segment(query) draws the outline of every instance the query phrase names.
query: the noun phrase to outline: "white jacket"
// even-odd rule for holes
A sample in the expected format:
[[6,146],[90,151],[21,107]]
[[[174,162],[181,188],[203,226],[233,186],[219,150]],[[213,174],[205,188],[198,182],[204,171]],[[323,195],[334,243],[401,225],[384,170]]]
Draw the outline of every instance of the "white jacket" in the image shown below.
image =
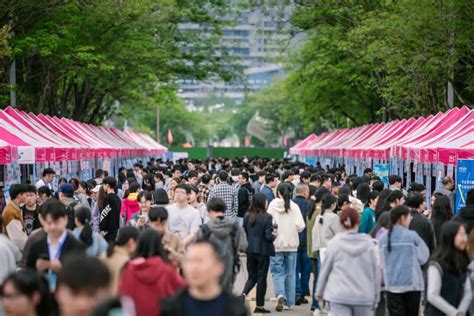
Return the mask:
[[[338,215],[326,209],[323,216],[319,215],[316,219],[314,225],[312,229],[312,249],[311,249],[313,253],[320,250],[322,248],[326,248],[329,241],[338,233],[342,231],[342,228],[340,224]],[[321,216],[323,220],[322,225],[320,222]]]
[[300,210],[297,204],[290,200],[290,209],[286,213],[284,205],[284,200],[280,198],[276,198],[269,204],[268,213],[272,215],[274,223],[278,225],[276,238],[274,242],[275,250],[277,252],[296,252],[299,245],[299,237],[298,233],[304,230],[305,226],[305,222],[303,218]]

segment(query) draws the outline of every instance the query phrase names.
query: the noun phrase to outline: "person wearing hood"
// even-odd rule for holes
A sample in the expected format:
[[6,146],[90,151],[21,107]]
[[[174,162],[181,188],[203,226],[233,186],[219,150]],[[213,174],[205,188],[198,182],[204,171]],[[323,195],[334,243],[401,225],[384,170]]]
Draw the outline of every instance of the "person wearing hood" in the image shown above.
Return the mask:
[[205,224],[203,224],[197,234],[197,239],[217,240],[227,252],[224,258],[225,266],[225,270],[221,277],[221,284],[224,289],[231,291],[237,274],[240,267],[239,251],[246,251],[248,246],[246,235],[244,230],[235,219],[225,216],[226,212],[226,204],[224,200],[219,198],[211,198],[207,204],[208,215],[209,221]]
[[240,186],[238,192],[238,208],[237,219],[242,226],[243,224],[244,217],[251,205],[254,194],[255,196],[255,191],[249,181],[249,174],[246,172],[241,172],[238,177],[238,181]]
[[160,302],[161,300],[174,294],[186,287],[186,283],[178,273],[176,267],[170,264],[159,235],[155,230],[147,229],[140,234],[134,258],[126,264],[121,273],[119,284],[119,295],[131,298],[135,304],[137,316],[160,315]]
[[128,195],[126,191],[126,195],[127,195],[122,201],[121,210],[121,217],[124,218],[126,224],[130,221],[133,215],[140,211],[140,205],[138,199],[138,192],[140,188],[140,185],[136,182],[132,182],[129,186],[128,191]]
[[270,258],[270,267],[277,300],[276,311],[288,310],[295,303],[296,289],[296,264],[297,252],[299,245],[299,233],[303,231],[306,225],[298,205],[291,201],[292,191],[288,183],[281,183],[277,189],[277,197],[270,204],[268,208],[268,213],[274,218],[274,226],[277,227],[277,235],[274,242],[275,250],[275,256]]
[[466,200],[465,205],[465,207],[461,208],[460,213],[454,217],[453,218],[452,220],[461,222],[465,225],[466,229],[466,233],[469,235],[471,231],[474,226],[474,189],[472,189],[467,192],[465,200]]
[[336,315],[368,316],[373,314],[379,300],[381,279],[381,271],[378,266],[378,249],[375,242],[368,234],[358,233],[360,218],[358,212],[352,208],[346,208],[341,213],[339,217],[340,224],[343,228],[343,232],[335,236],[328,244],[325,258],[319,276],[316,294],[317,299],[330,302],[330,313]]

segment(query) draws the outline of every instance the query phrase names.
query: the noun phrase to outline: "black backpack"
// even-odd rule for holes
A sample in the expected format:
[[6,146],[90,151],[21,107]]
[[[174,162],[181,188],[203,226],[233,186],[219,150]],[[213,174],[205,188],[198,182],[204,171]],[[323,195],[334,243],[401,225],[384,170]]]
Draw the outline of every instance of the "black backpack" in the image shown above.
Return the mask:
[[70,204],[65,206],[67,216],[68,220],[67,228],[71,230],[72,230],[76,227],[75,222],[75,213],[74,208],[79,204],[75,201]]

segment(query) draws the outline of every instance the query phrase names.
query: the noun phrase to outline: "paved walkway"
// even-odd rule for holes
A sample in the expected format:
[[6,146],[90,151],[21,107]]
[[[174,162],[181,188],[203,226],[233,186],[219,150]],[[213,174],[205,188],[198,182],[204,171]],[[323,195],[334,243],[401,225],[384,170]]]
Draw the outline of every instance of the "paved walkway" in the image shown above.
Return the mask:
[[[291,316],[293,315],[310,316],[314,314],[310,311],[310,304],[306,304],[299,306],[293,306],[292,310],[279,312],[275,312],[276,300],[274,294],[273,285],[271,275],[269,271],[267,281],[267,288],[266,297],[265,308],[271,311],[271,314],[251,314],[254,315],[274,315]],[[241,271],[237,277],[234,288],[234,290],[237,295],[241,293],[247,279],[246,257],[241,257],[242,263]],[[256,305],[256,288],[254,288],[247,297],[247,303],[249,307],[252,313]],[[310,301],[311,297],[306,297]]]

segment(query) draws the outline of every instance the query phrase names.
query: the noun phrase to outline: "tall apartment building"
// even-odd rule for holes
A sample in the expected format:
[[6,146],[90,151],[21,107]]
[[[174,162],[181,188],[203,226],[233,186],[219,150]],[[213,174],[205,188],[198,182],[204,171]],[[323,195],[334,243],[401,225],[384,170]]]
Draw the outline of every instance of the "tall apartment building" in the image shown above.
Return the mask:
[[240,79],[229,82],[218,80],[199,81],[192,78],[184,78],[179,80],[180,89],[178,94],[187,101],[190,106],[201,105],[205,99],[223,99],[232,100],[235,105],[241,104],[247,94],[257,91],[269,84],[276,78],[284,75],[282,67],[277,61],[280,51],[279,41],[283,38],[278,28],[277,21],[270,15],[256,10],[239,12],[236,25],[224,28],[220,48],[228,52],[231,56],[235,56],[236,60],[243,68],[243,73]]

